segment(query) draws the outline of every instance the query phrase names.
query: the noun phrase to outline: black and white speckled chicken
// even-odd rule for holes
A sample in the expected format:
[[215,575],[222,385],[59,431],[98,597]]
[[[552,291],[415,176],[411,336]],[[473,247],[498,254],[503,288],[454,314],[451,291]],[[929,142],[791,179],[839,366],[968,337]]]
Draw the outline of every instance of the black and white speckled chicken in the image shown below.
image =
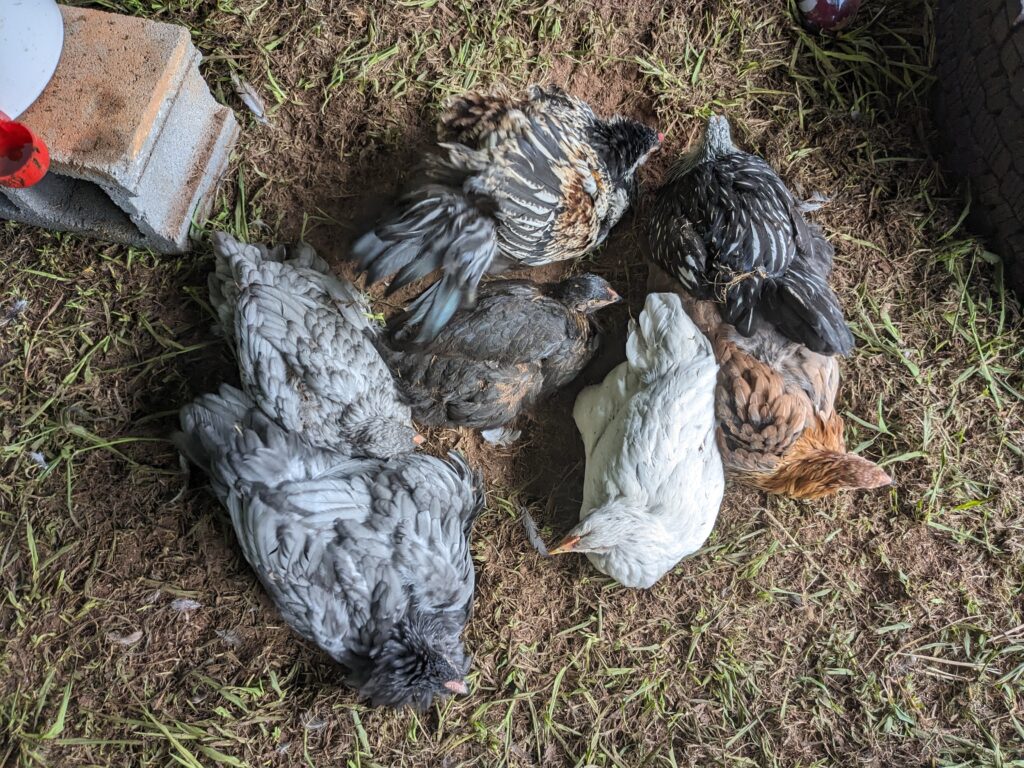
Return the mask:
[[234,342],[243,388],[272,420],[315,445],[352,455],[385,458],[410,452],[422,438],[413,431],[410,408],[401,400],[390,372],[374,345],[381,328],[369,319],[369,307],[361,293],[349,283],[333,276],[328,267],[307,244],[270,249],[260,244],[243,244],[223,232],[214,233],[215,270],[209,277],[210,298],[225,335]]
[[217,395],[204,395],[181,410],[181,432],[174,436],[180,450],[209,475],[213,491],[227,510],[244,555],[289,625],[348,669],[348,682],[375,706],[427,708],[435,697],[468,692],[464,679],[470,665],[461,638],[474,595],[474,569],[469,546],[470,529],[483,504],[480,480],[456,453],[444,460],[417,452],[390,459],[349,458],[312,445],[269,420],[246,394],[225,384]]
[[627,209],[635,189],[635,171],[660,144],[660,135],[640,122],[619,116],[606,120],[597,117],[589,105],[559,90],[533,87],[522,100],[499,95],[470,94],[452,102],[442,120],[440,154],[427,159],[425,180],[400,199],[397,209],[355,242],[351,253],[372,283],[393,274],[390,292],[440,269],[440,277],[409,306],[406,337],[418,326],[417,341],[432,340],[459,308],[473,305],[481,277],[515,266],[529,267],[578,258],[599,246]]
[[382,350],[418,421],[430,425],[458,425],[489,430],[510,423],[516,416],[574,379],[596,353],[600,339],[590,317],[599,309],[620,299],[605,280],[591,273],[547,285],[521,280],[494,280],[481,285],[476,306],[458,311],[428,346]]
[[752,334],[758,317],[774,325],[783,335],[822,355],[845,354],[853,347],[853,337],[844,320],[841,306],[828,284],[834,250],[815,225],[806,222],[794,198],[774,170],[761,158],[738,149],[732,142],[729,122],[724,116],[712,116],[698,147],[685,155],[672,170],[668,181],[657,194],[648,225],[649,256],[699,299],[717,300],[724,320],[745,336]]

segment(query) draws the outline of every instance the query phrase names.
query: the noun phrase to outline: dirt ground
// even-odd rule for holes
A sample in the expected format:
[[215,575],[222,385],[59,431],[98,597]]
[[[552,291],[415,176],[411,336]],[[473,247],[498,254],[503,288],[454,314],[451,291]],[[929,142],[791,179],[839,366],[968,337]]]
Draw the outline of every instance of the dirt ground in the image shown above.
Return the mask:
[[[186,257],[165,257],[6,223],[0,228],[0,764],[26,766],[184,765],[189,766],[734,766],[1024,766],[1024,698],[1022,325],[1019,306],[1004,295],[998,264],[960,225],[964,203],[934,162],[927,108],[932,44],[930,2],[867,0],[854,27],[835,41],[810,37],[794,23],[792,3],[746,1],[539,3],[528,0],[417,0],[338,3],[331,0],[109,0],[86,4],[190,26],[215,94],[237,110],[244,133],[213,215]],[[167,439],[180,404],[236,374],[204,307],[211,228],[271,241],[306,237],[343,274],[346,242],[388,197],[430,140],[439,106],[448,94],[492,84],[521,87],[531,82],[560,84],[604,111],[641,116],[667,134],[665,149],[642,175],[650,189],[713,110],[731,116],[739,144],[763,154],[800,195],[822,192],[832,200],[815,215],[837,247],[835,283],[859,344],[844,366],[840,401],[850,446],[887,466],[893,488],[802,504],[731,488],[708,545],[646,593],[619,588],[580,559],[543,560],[529,548],[517,519],[518,504],[530,504],[550,541],[577,515],[583,461],[570,414],[574,392],[609,369],[620,355],[626,316],[640,309],[646,276],[631,214],[586,268],[600,272],[631,300],[604,315],[610,341],[591,371],[525,423],[524,441],[510,449],[484,447],[468,430],[431,432],[429,450],[459,448],[486,473],[489,505],[474,533],[479,592],[465,642],[475,659],[470,694],[425,713],[371,711],[355,701],[334,665],[283,626],[250,573],[200,476],[187,477]],[[271,125],[256,124],[230,87],[234,69],[266,99]]]

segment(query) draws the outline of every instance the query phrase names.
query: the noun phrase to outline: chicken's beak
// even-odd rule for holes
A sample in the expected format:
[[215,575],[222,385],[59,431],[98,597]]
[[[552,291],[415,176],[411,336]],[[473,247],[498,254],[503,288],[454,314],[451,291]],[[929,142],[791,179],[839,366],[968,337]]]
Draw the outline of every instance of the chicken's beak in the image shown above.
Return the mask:
[[418,446],[422,445],[425,441],[425,437],[420,434],[416,434],[412,439],[414,445]]
[[459,695],[468,695],[468,688],[466,684],[463,680],[451,680],[444,683],[444,687],[453,693]]
[[581,540],[581,537],[577,535],[568,535],[555,547],[547,551],[549,556],[573,552]]
[[595,311],[605,307],[622,301],[622,297],[613,289],[610,286],[605,288],[605,296],[588,300],[585,309],[591,311]]

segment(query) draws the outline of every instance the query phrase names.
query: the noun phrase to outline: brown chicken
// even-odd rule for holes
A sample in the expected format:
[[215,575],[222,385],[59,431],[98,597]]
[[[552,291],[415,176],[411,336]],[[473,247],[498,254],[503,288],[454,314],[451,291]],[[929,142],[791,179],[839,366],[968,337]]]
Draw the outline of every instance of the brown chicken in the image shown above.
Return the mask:
[[650,265],[649,291],[675,291],[682,299],[687,312],[712,343],[720,369],[716,394],[716,416],[719,423],[718,440],[726,472],[734,480],[769,492],[799,499],[817,499],[845,489],[877,488],[892,483],[888,474],[873,462],[846,451],[843,435],[843,421],[834,406],[839,380],[838,358],[813,352],[789,340],[762,319],[756,322],[749,337],[740,334],[733,326],[723,321],[714,302],[697,300],[658,267]]

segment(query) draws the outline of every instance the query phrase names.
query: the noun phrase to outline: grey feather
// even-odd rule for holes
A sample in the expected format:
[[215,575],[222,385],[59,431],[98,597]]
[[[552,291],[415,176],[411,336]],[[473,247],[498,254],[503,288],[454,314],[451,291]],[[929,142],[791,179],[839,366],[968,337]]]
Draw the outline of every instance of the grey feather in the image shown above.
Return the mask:
[[542,557],[548,557],[548,551],[545,543],[541,535],[537,524],[530,513],[528,507],[524,506],[521,509],[521,520],[527,540]]
[[[481,285],[475,306],[458,312],[428,345],[410,347],[397,340],[390,346],[383,343],[379,345],[418,421],[429,425],[459,425],[487,429],[504,425],[573,379],[589,362],[598,348],[598,334],[591,314],[619,298],[605,280],[595,275],[584,275],[549,284],[538,284],[520,280],[495,280]],[[393,321],[399,330],[406,327],[403,316]]]
[[181,430],[173,439],[185,455],[209,474],[213,490],[230,515],[241,549],[289,626],[348,668],[350,681],[373,704],[427,706],[435,696],[447,693],[444,683],[462,679],[469,665],[459,635],[469,615],[474,588],[474,573],[468,538],[472,523],[482,506],[480,481],[457,454],[445,460],[417,453],[391,460],[348,458],[309,444],[270,421],[245,394],[225,384],[217,395],[205,395],[181,410]]
[[258,122],[264,125],[269,125],[270,122],[266,115],[266,108],[263,100],[249,82],[239,77],[237,73],[232,71],[230,75],[236,94]]
[[261,245],[243,244],[223,232],[214,234],[216,265],[210,280],[210,298],[226,337],[234,343],[244,390],[271,419],[312,444],[353,455],[385,458],[412,451],[415,437],[410,409],[403,403],[387,366],[376,349],[374,340],[379,330],[369,318],[369,308],[363,296],[351,284],[336,278],[308,245],[269,249]]

